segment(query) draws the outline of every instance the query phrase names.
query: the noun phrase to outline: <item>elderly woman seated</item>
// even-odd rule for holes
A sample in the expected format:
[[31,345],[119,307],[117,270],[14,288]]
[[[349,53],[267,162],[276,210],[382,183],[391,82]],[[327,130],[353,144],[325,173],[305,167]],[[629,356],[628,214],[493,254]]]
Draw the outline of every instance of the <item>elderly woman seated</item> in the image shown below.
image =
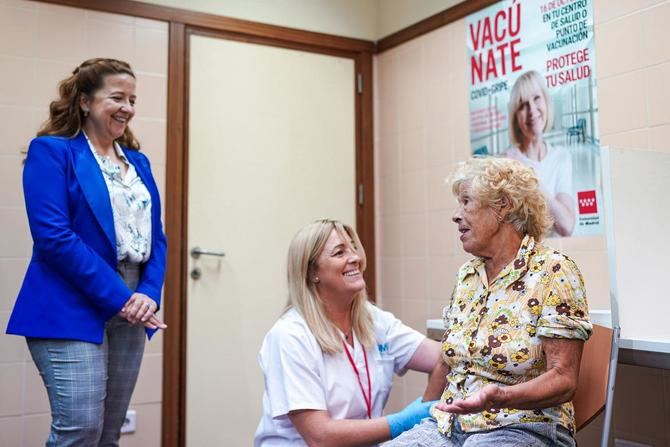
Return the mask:
[[442,398],[429,418],[384,446],[405,446],[574,446],[574,410],[570,401],[576,389],[582,349],[591,332],[583,280],[575,263],[565,255],[542,244],[541,239],[553,224],[534,171],[517,161],[499,158],[470,159],[460,165],[452,180],[452,189],[460,204],[452,220],[457,224],[464,250],[476,257],[459,268],[450,305],[445,310],[445,332],[442,343],[443,355],[433,371],[424,399]]

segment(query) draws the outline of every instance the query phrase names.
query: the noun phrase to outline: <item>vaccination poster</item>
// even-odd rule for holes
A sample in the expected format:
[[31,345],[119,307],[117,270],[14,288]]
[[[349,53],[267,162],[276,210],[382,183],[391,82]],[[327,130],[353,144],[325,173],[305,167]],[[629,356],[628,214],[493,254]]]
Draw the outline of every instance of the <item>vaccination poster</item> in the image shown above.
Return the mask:
[[467,17],[466,28],[470,106],[470,128],[471,148],[474,155],[489,155],[514,158],[534,168],[554,219],[554,226],[549,237],[587,236],[602,234],[604,230],[602,199],[600,188],[600,148],[596,83],[593,14],[593,0],[506,0],[495,4]]

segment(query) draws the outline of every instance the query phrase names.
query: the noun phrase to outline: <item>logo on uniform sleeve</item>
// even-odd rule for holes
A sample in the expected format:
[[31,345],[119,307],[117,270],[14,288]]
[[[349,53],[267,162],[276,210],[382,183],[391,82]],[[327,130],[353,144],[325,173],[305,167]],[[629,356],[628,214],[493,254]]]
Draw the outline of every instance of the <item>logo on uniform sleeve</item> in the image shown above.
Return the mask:
[[382,344],[378,344],[378,350],[380,354],[384,354],[388,353],[389,349],[388,343],[384,343]]
[[595,214],[599,211],[597,209],[596,190],[590,190],[588,191],[582,191],[578,192],[578,198],[579,214]]

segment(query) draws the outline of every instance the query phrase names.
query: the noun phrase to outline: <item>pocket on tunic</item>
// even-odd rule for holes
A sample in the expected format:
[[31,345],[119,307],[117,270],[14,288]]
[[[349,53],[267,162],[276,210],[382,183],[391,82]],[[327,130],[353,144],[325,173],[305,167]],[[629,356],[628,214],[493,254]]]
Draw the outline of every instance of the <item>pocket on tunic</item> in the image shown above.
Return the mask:
[[391,388],[393,380],[394,368],[394,362],[392,358],[382,356],[377,359],[377,372],[376,370],[377,377],[376,381],[379,387],[387,390]]

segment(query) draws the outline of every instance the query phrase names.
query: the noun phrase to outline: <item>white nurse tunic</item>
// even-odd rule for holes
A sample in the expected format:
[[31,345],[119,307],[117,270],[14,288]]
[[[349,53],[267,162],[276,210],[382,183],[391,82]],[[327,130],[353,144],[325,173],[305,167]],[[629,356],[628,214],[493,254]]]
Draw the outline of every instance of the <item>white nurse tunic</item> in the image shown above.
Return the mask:
[[[265,388],[263,399],[263,413],[254,438],[254,447],[295,446],[307,445],[288,418],[289,411],[309,409],[327,410],[332,419],[367,419],[367,408],[361,387],[345,351],[332,355],[324,354],[301,315],[294,309],[290,309],[274,325],[265,337],[259,355],[259,362],[264,374]],[[371,413],[373,418],[381,416],[389,396],[394,373],[401,375],[405,373],[407,364],[425,336],[405,325],[390,313],[368,304],[373,318],[376,346],[366,350],[372,390],[372,404]],[[350,351],[366,393],[368,380],[362,346],[354,333],[354,347]]]

